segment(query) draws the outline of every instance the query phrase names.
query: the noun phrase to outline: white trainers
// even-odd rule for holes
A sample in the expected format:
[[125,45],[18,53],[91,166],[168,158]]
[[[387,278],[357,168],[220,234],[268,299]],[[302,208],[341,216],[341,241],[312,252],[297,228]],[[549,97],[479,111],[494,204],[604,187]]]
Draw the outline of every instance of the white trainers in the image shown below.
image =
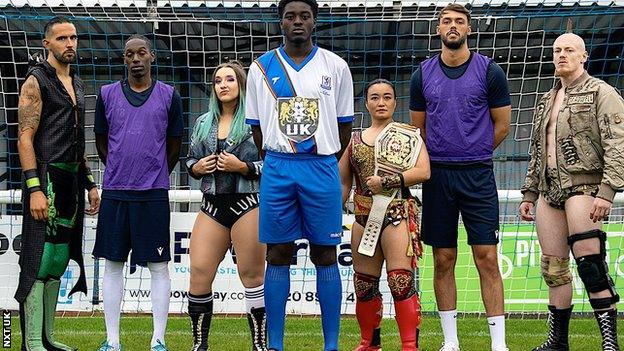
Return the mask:
[[458,345],[452,342],[444,342],[442,345],[442,346],[439,351],[460,351],[460,349]]
[[505,347],[504,348],[500,348],[494,349],[493,347],[492,351],[509,351],[509,349]]

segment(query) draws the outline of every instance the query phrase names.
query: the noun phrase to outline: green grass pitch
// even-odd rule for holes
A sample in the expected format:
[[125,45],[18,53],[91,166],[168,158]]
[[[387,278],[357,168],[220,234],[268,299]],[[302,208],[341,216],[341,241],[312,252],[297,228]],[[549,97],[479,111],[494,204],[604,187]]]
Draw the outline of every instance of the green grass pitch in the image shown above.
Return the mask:
[[[99,314],[91,317],[57,317],[57,339],[70,345],[79,347],[80,351],[90,350],[95,351],[105,337],[105,333],[103,316]],[[250,350],[250,339],[246,319],[242,317],[215,317],[211,326],[210,342],[212,351],[241,351]],[[285,349],[289,351],[322,350],[322,339],[320,318],[289,316],[286,323]],[[545,319],[520,319],[512,318],[507,321],[507,342],[511,351],[528,351],[543,341],[547,331]],[[460,317],[458,323],[461,346],[463,351],[490,351],[488,326],[485,318],[467,317]],[[152,325],[150,317],[136,317],[124,316],[121,323],[122,335],[122,343],[125,351],[148,351]],[[596,351],[601,349],[597,326],[594,318],[585,317],[572,319],[570,333],[571,351]],[[170,317],[166,338],[170,351],[189,351],[191,346],[190,321],[184,317]],[[442,341],[442,335],[438,319],[432,315],[425,315],[421,324],[420,351],[437,351]],[[359,332],[356,319],[352,317],[343,317],[341,327],[340,346],[342,351],[351,351],[359,340]],[[391,351],[400,350],[398,331],[394,319],[384,319],[382,326],[382,345],[384,350]],[[19,350],[20,340],[18,319],[14,318],[12,325],[12,350]],[[624,344],[624,338],[620,332],[620,345]]]

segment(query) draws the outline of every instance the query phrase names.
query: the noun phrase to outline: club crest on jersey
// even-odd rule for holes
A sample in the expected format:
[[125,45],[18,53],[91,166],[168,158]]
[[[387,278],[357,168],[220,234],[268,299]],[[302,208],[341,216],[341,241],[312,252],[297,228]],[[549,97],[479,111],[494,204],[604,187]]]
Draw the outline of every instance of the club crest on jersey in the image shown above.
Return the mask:
[[279,98],[278,103],[279,129],[289,139],[296,142],[301,142],[313,136],[317,130],[319,118],[319,100],[316,98],[306,98],[297,96],[290,98]]
[[327,90],[331,90],[331,77],[329,76],[322,76],[320,88]]

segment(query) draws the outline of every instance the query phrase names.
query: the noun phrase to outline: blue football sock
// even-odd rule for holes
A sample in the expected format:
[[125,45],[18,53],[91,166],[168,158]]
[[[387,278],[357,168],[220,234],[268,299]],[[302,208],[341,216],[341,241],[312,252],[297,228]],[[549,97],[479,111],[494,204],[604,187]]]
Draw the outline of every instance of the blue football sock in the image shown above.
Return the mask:
[[286,304],[290,289],[290,276],[289,265],[278,266],[267,264],[264,286],[265,292],[265,304],[267,319],[268,347],[281,351],[283,350],[284,329],[285,319],[285,312]]
[[338,350],[338,344],[340,321],[340,311],[342,299],[342,285],[337,264],[327,266],[316,266],[317,273],[316,277],[317,293],[321,309],[321,315],[325,347],[324,351]]

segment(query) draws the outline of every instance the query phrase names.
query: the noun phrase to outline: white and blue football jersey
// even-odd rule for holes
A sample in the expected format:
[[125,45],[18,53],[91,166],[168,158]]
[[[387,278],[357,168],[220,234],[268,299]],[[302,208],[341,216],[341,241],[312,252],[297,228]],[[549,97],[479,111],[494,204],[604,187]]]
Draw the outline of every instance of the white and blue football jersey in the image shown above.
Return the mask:
[[337,55],[327,50],[315,46],[307,58],[299,65],[295,64],[281,47],[266,53],[253,62],[248,73],[246,92],[246,123],[253,125],[260,125],[263,135],[263,148],[268,151],[284,153],[303,153],[325,155],[334,154],[340,150],[338,123],[353,122],[354,110],[353,83],[348,64]]

